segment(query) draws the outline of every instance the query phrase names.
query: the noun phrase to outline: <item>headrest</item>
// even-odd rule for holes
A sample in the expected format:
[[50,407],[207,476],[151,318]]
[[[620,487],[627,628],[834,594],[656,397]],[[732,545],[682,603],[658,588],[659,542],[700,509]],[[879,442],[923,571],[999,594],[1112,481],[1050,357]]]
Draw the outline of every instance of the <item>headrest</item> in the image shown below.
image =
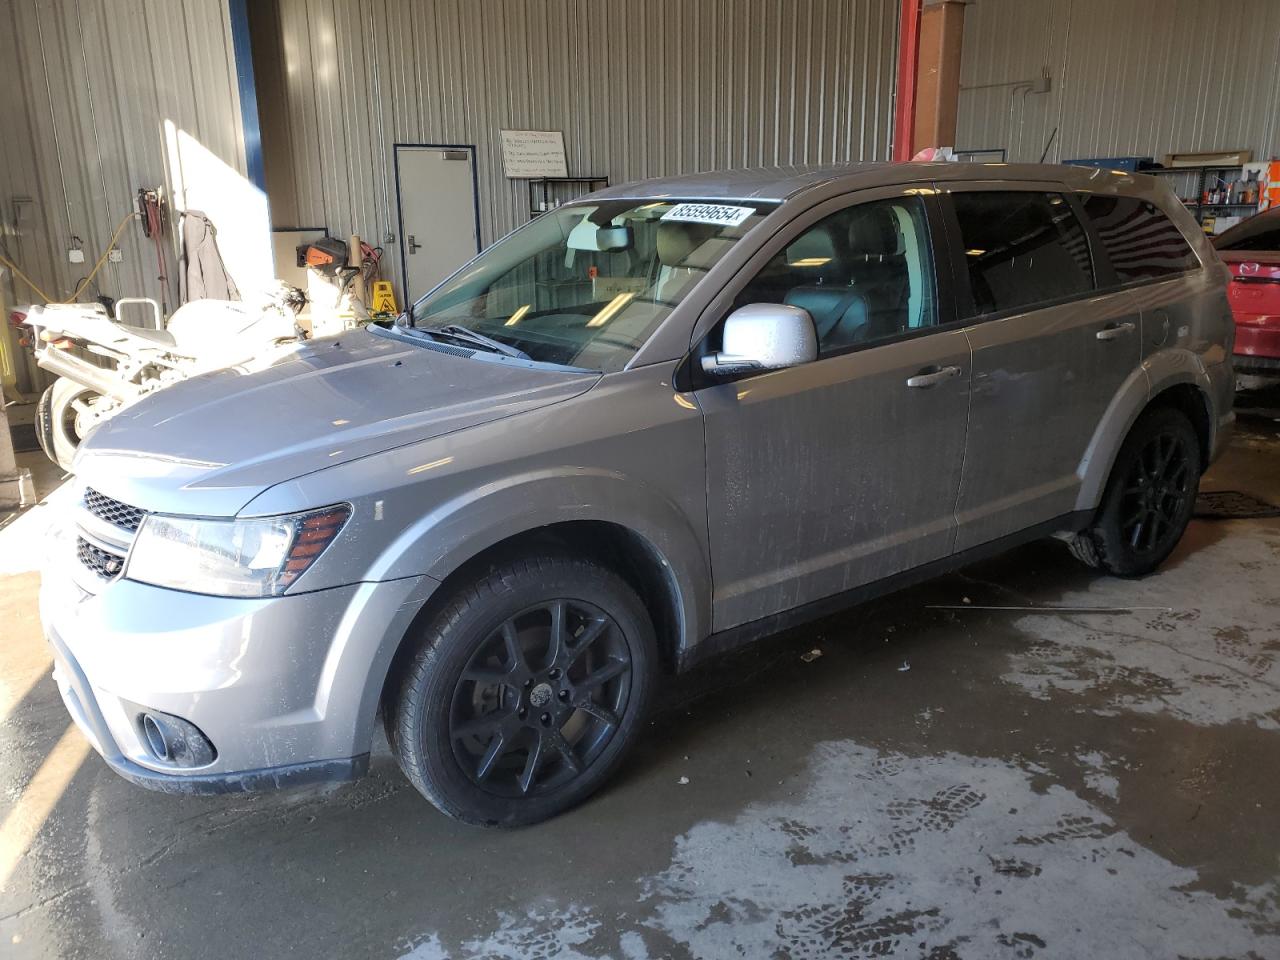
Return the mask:
[[[807,231],[799,237],[786,250],[788,261],[792,263],[804,260],[834,259],[836,255],[835,246],[829,231],[824,228],[815,228]],[[812,263],[808,266],[821,266],[821,264]]]
[[855,255],[895,254],[901,252],[899,232],[892,212],[887,206],[870,206],[856,212],[849,225],[849,242],[851,252]]
[[689,265],[684,262],[706,240],[714,234],[718,228],[712,225],[672,221],[660,221],[657,228],[656,247],[659,260],[665,266],[672,267]]

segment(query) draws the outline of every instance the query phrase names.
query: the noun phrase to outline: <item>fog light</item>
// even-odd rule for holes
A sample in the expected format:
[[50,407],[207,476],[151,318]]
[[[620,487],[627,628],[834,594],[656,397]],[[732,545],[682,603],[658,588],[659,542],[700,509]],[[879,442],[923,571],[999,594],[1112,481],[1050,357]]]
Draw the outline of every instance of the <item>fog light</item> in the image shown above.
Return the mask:
[[145,713],[142,717],[142,726],[145,739],[148,747],[156,758],[166,762],[170,759],[169,748],[154,716]]
[[216,751],[210,740],[193,724],[181,718],[156,711],[146,711],[139,714],[138,719],[145,744],[155,760],[163,764],[188,768],[206,766],[216,758]]

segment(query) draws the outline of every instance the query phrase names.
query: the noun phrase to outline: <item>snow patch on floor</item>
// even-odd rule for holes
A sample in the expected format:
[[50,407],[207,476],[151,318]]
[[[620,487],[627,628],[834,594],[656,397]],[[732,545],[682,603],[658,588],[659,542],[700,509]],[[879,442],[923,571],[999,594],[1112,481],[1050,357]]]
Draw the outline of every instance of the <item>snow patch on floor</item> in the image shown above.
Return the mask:
[[[1108,614],[1027,615],[1018,619],[1015,626],[1035,639],[1031,646],[1012,657],[1004,679],[1045,700],[1058,693],[1104,695],[1109,712],[1165,713],[1204,726],[1246,721],[1268,730],[1280,729],[1280,597],[1276,590],[1280,551],[1280,527],[1231,522],[1231,536],[1200,549],[1167,570],[1137,582],[1099,576],[1086,590],[1066,593],[1056,604],[1085,607],[1125,607],[1131,604],[1168,608],[1168,612],[1136,611]],[[1208,570],[1219,587],[1211,593],[1204,590]]]
[[752,804],[731,821],[699,823],[676,840],[670,866],[643,880],[635,917],[596,916],[589,904],[545,904],[498,916],[490,928],[450,952],[432,936],[404,955],[409,960],[473,957],[653,958],[687,954],[697,957],[829,957],[1017,958],[1091,956],[1120,960],[1165,956],[1216,957],[1280,956],[1280,889],[1238,889],[1230,902],[1196,888],[1196,871],[1172,864],[1136,843],[1099,809],[1060,785],[1037,791],[1027,770],[1007,762],[948,754],[923,757],[883,754],[849,741],[820,744],[812,757],[809,786],[797,797]]

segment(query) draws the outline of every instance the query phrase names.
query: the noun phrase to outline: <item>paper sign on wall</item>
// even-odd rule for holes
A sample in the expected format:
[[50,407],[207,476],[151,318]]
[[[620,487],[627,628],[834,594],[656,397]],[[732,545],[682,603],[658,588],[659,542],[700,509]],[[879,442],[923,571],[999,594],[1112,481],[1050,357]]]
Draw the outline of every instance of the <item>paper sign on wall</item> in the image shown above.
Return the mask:
[[562,131],[501,130],[500,134],[505,177],[516,179],[526,179],[548,177],[568,177],[568,171]]

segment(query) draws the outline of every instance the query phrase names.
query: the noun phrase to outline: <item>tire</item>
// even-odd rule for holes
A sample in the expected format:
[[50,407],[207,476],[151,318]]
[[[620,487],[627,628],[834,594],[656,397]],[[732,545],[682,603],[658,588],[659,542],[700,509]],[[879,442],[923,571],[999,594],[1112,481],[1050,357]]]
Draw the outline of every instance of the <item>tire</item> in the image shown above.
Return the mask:
[[637,737],[647,712],[658,664],[654,626],[640,598],[618,575],[594,561],[555,554],[507,562],[455,594],[424,628],[385,713],[388,739],[406,777],[437,809],[458,820],[478,825],[521,826],[548,819],[582,802],[605,781]]
[[71,472],[71,465],[82,438],[76,426],[77,415],[74,405],[76,400],[88,401],[100,396],[96,392],[64,377],[59,377],[41,396],[37,405],[36,416],[37,438],[45,455],[67,473]]
[[1101,504],[1092,526],[1077,536],[1071,545],[1072,553],[1088,565],[1121,577],[1141,577],[1155,570],[1174,551],[1193,514],[1202,466],[1199,437],[1187,416],[1173,407],[1159,407],[1146,411],[1131,428],[1113,466]]

